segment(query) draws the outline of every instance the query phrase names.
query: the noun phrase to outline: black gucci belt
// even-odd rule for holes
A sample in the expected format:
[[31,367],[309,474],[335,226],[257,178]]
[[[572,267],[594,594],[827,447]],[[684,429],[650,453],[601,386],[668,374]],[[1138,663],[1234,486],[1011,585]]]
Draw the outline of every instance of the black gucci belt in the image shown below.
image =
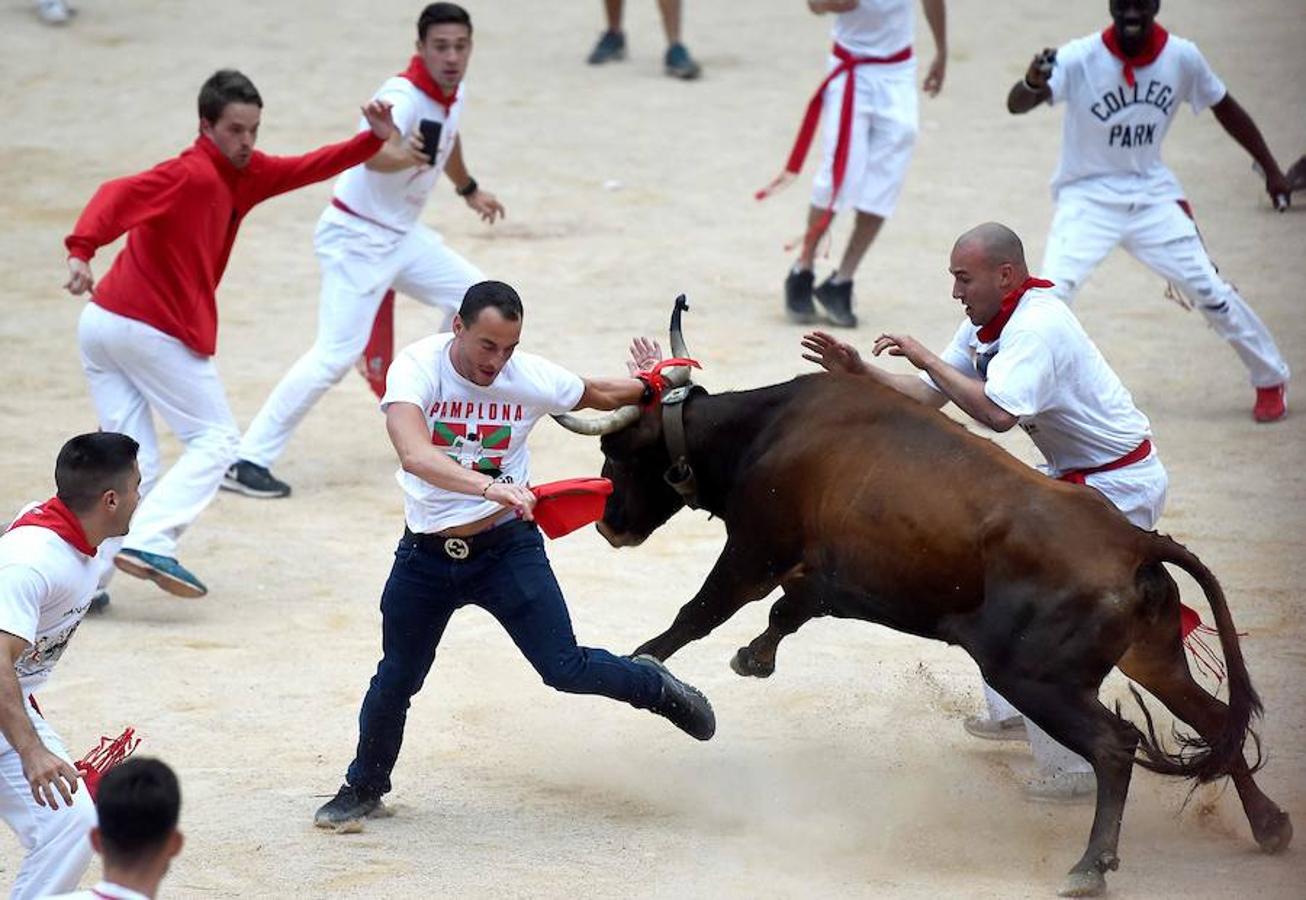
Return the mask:
[[473,535],[460,537],[443,535],[436,533],[415,533],[405,527],[404,540],[411,541],[424,552],[441,555],[455,561],[462,561],[473,557],[519,535],[523,529],[535,529],[533,524],[518,520],[493,527]]

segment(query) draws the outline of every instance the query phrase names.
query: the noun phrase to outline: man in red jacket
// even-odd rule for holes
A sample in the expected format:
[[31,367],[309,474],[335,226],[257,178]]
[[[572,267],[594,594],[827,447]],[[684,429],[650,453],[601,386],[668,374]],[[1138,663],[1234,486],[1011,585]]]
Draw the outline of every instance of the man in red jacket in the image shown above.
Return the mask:
[[[176,540],[215,495],[227,467],[234,461],[240,436],[212,359],[216,347],[217,315],[215,296],[242,218],[257,204],[272,197],[331,177],[372,157],[395,130],[387,104],[373,101],[362,110],[371,130],[301,156],[275,157],[254,150],[263,102],[249,78],[234,70],[220,70],[205,82],[199,94],[199,135],[191,148],[147,171],[102,184],[66,240],[70,277],[65,286],[73,295],[92,294],[79,323],[79,348],[102,430],[122,432],[138,440],[145,498],[122,546],[102,555],[130,574],[155,581],[164,590],[182,597],[203,597],[208,588],[176,560]],[[157,411],[186,447],[177,463],[160,478],[158,447],[151,411]],[[96,250],[127,233],[127,242],[100,283],[94,281],[89,263]]]

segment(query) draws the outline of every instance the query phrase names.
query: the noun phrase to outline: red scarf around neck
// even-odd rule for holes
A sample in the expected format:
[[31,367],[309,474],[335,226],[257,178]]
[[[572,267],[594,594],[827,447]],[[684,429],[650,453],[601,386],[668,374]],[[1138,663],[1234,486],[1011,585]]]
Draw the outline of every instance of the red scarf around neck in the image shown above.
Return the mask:
[[980,342],[989,343],[997,340],[1006,324],[1014,312],[1020,301],[1028,290],[1036,288],[1050,288],[1055,283],[1029,275],[1021,285],[1004,296],[1001,302],[999,310],[993,318],[978,329],[977,335]]
[[1143,48],[1135,56],[1126,56],[1122,51],[1114,25],[1107,27],[1101,34],[1103,42],[1109,52],[1123,63],[1123,73],[1127,85],[1132,87],[1136,84],[1134,72],[1135,68],[1142,68],[1152,64],[1165,47],[1169,36],[1167,30],[1158,23],[1154,22],[1146,37]]
[[434,81],[420,56],[415,55],[411,58],[408,68],[397,74],[408,80],[445,109],[446,116],[457,99],[458,90],[457,86],[451,94],[446,95],[438,84]]
[[77,516],[56,496],[29,510],[11,523],[8,530],[24,526],[44,527],[52,531],[81,553],[90,557],[96,556],[97,549],[90,545],[83,527]]

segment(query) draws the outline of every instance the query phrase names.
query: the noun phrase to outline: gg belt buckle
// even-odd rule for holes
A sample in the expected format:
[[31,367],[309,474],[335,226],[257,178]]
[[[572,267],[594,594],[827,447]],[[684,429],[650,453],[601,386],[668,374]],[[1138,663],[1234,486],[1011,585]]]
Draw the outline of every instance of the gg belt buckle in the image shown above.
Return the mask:
[[469,546],[466,540],[458,537],[452,537],[445,540],[443,546],[444,551],[451,559],[460,560],[464,560],[469,556],[470,550]]

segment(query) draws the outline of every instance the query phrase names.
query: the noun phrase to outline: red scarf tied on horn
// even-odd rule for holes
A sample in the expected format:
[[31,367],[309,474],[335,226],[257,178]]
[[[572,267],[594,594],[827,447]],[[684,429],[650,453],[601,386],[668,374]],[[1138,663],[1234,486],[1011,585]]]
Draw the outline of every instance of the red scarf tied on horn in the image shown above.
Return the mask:
[[82,554],[92,558],[98,551],[90,544],[80,520],[56,495],[44,502],[33,507],[10,524],[8,531],[23,526],[34,526],[48,528]]
[[442,106],[448,114],[452,106],[457,100],[458,88],[454,88],[453,92],[447,95],[431,76],[425,64],[420,56],[415,55],[411,58],[408,68],[397,74],[410,82],[433,100]]
[[1168,40],[1168,31],[1158,23],[1154,22],[1146,37],[1144,45],[1136,55],[1128,56],[1123,52],[1114,26],[1109,26],[1101,33],[1102,40],[1109,52],[1123,63],[1123,72],[1126,84],[1133,88],[1136,83],[1134,71],[1152,64],[1163,50]]
[[1053,282],[1040,278],[1028,276],[1021,285],[1004,296],[1001,302],[999,310],[993,318],[978,329],[977,336],[982,343],[991,343],[997,339],[1026,292],[1031,289],[1046,289],[1054,286]]

